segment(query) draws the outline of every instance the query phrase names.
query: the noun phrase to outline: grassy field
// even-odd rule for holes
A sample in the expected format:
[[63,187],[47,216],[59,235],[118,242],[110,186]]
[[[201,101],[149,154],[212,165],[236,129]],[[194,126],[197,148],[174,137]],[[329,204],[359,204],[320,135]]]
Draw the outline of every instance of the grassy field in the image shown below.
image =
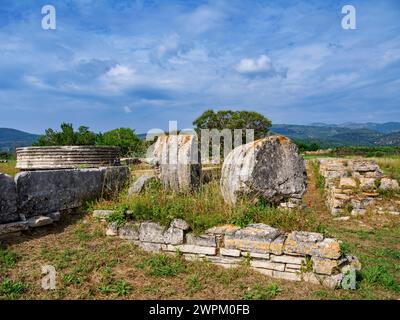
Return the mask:
[[16,160],[8,160],[8,162],[4,163],[0,163],[0,173],[3,173],[8,174],[12,176],[15,176],[19,171],[19,170],[15,168],[16,162]]
[[[253,205],[244,202],[235,209],[225,206],[218,191],[218,182],[213,182],[203,186],[198,194],[174,194],[162,191],[156,182],[142,195],[129,199],[123,194],[117,199],[92,203],[79,213],[63,217],[61,221],[55,225],[37,229],[3,243],[0,252],[0,298],[5,299],[400,299],[400,217],[385,215],[367,215],[344,221],[335,221],[325,208],[324,201],[311,168],[309,174],[309,189],[304,199],[308,209],[287,213],[261,204]],[[228,270],[203,262],[190,262],[182,260],[180,256],[168,256],[144,252],[129,242],[104,236],[106,223],[92,218],[90,214],[93,207],[100,208],[113,208],[123,212],[128,209],[132,211],[131,217],[139,220],[150,218],[166,223],[174,217],[182,217],[188,220],[193,228],[199,232],[212,225],[229,221],[242,226],[252,222],[262,222],[287,230],[297,229],[318,231],[344,241],[343,249],[360,258],[364,269],[358,274],[357,291],[333,290],[316,285],[273,279],[251,271],[245,264],[238,268]],[[57,271],[57,290],[46,291],[41,288],[41,269],[42,265],[53,265]],[[122,214],[113,219],[127,219]],[[395,163],[389,161],[389,170]]]

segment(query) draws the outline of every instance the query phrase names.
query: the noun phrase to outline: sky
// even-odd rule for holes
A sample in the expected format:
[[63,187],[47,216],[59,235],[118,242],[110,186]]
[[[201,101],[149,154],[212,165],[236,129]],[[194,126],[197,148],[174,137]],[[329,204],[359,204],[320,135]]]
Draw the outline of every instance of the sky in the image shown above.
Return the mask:
[[[73,123],[77,127],[85,124],[98,133],[119,127],[130,127],[142,134],[153,128],[168,129],[168,121],[178,121],[179,129],[190,128],[194,119],[207,109],[250,110],[260,112],[275,123],[308,124],[314,122],[336,123],[349,122],[377,122],[400,121],[400,0],[327,1],[255,0],[174,1],[138,0],[27,1],[0,0],[0,127],[14,128],[34,133],[43,133],[46,128],[58,128],[61,122]],[[356,29],[342,29],[342,7],[347,4],[353,5],[356,10]],[[53,5],[56,10],[56,30],[42,29],[43,5]]]

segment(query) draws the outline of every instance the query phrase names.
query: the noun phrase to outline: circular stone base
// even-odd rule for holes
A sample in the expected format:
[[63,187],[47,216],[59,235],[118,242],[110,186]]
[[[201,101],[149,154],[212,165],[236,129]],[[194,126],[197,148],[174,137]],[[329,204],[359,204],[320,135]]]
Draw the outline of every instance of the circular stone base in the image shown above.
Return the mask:
[[119,165],[119,153],[120,149],[118,147],[100,146],[52,146],[48,147],[30,147],[16,148],[17,158],[16,168],[23,170],[38,170],[61,169],[75,169],[94,168],[113,165]]

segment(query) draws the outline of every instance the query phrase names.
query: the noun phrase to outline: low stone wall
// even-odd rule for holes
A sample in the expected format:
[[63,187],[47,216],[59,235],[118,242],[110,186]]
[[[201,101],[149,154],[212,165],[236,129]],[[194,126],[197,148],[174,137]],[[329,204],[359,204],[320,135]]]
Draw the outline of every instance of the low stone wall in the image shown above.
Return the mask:
[[[178,251],[188,260],[199,260],[203,259],[224,267],[234,267],[247,262],[252,269],[271,277],[295,281],[305,281],[323,285],[332,288],[339,287],[346,279],[348,271],[361,269],[358,259],[352,256],[343,256],[340,251],[340,244],[338,240],[331,238],[325,238],[321,233],[294,231],[288,234],[264,224],[251,224],[244,228],[240,228],[232,225],[225,225],[208,229],[204,234],[198,235],[191,232],[188,224],[184,220],[174,219],[168,228],[151,221],[141,222],[128,222],[120,226],[116,223],[109,223],[106,233],[109,236],[114,236],[131,241],[143,249],[148,251],[172,253]],[[94,212],[94,216],[102,219],[114,212],[98,210]],[[355,278],[355,272],[352,273]]]
[[56,212],[76,208],[81,206],[85,200],[93,199],[116,192],[120,191],[130,177],[129,168],[124,166],[117,166],[97,169],[78,169],[62,170],[40,171],[29,171],[20,173],[14,178],[4,174],[0,174],[0,235],[12,232],[12,230],[20,231],[25,229],[25,225],[29,225],[28,220],[33,217],[31,225],[35,224],[34,221],[42,216],[51,216]]
[[385,177],[383,173],[376,162],[372,160],[357,159],[323,158],[315,160],[319,163],[320,174],[325,178],[326,202],[328,207],[333,215],[344,213],[348,213],[352,215],[360,215],[365,214],[366,210],[371,209],[377,212],[386,212],[397,215],[400,215],[400,199],[394,199],[389,203],[380,196],[381,192],[389,191],[398,194],[400,190],[397,180]]

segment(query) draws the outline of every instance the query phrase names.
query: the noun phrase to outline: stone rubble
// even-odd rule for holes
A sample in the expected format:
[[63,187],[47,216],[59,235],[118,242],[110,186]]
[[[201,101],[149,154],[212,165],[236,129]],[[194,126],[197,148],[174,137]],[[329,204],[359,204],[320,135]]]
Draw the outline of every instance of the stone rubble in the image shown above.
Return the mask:
[[251,224],[242,229],[232,225],[224,225],[211,228],[199,235],[192,233],[187,223],[180,219],[175,219],[166,227],[152,221],[136,222],[128,222],[119,226],[115,223],[110,223],[106,231],[107,235],[130,240],[144,250],[169,253],[180,252],[185,259],[192,260],[207,260],[217,265],[228,268],[237,266],[247,261],[252,269],[272,277],[294,281],[307,281],[324,285],[333,288],[339,287],[346,271],[353,269],[360,270],[361,266],[357,258],[352,256],[343,255],[340,250],[340,243],[337,239],[324,237],[322,234],[313,232],[295,231],[287,233],[264,224]]
[[[379,213],[386,212],[396,214],[400,211],[400,205],[398,204],[389,206],[379,194],[383,192],[389,192],[399,193],[400,189],[399,184],[397,180],[385,177],[375,160],[357,159],[329,158],[321,158],[316,160],[319,166],[319,172],[325,180],[326,202],[329,209],[333,215],[348,214],[353,216],[364,215],[369,209]],[[383,210],[378,210],[374,207],[381,207]]]

